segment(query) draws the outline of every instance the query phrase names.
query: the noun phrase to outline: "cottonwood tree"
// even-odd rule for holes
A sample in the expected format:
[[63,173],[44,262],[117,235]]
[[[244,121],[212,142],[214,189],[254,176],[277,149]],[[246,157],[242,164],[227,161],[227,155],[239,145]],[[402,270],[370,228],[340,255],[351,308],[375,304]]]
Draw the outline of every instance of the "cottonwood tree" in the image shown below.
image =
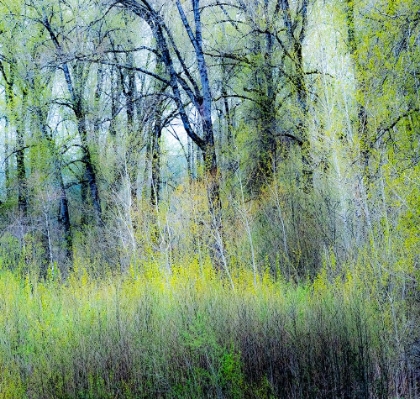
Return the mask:
[[[96,222],[99,226],[103,223],[102,216],[102,209],[95,167],[89,140],[88,115],[88,104],[86,103],[85,92],[91,65],[90,63],[86,63],[78,62],[75,58],[76,46],[81,44],[80,41],[88,41],[86,37],[82,34],[82,27],[76,27],[76,31],[73,35],[67,34],[66,29],[72,30],[72,26],[64,26],[70,22],[66,21],[68,12],[73,18],[80,19],[82,15],[71,15],[72,9],[68,4],[60,1],[57,5],[48,7],[34,3],[32,4],[35,15],[34,19],[44,28],[48,35],[53,49],[55,50],[55,61],[56,67],[62,71],[68,93],[68,101],[62,102],[71,109],[74,114],[76,120],[77,130],[81,141],[82,161],[85,167],[85,175],[89,189],[90,198],[94,212]],[[78,10],[80,14],[83,11]]]
[[[179,0],[175,2],[180,22],[192,48],[193,54],[194,71],[189,68],[183,52],[180,48],[170,27],[165,20],[163,13],[158,5],[146,0],[122,0],[115,3],[132,12],[144,21],[149,27],[154,38],[158,54],[165,67],[165,75],[161,76],[149,71],[148,74],[170,87],[176,107],[186,133],[201,150],[204,161],[207,185],[207,192],[210,212],[212,216],[212,230],[215,235],[212,246],[212,257],[215,263],[219,267],[227,268],[224,252],[223,241],[219,173],[216,154],[214,129],[212,115],[212,94],[203,36],[202,13],[199,0],[192,0],[190,4],[192,10],[186,10]],[[200,128],[201,132],[197,132],[192,123],[191,118],[192,111],[200,116]],[[193,111],[186,106],[186,101],[191,104]]]
[[[50,103],[52,96],[51,90],[52,90],[51,84],[48,80],[53,81],[51,76],[46,78],[35,74],[35,76],[30,80],[32,117],[34,121],[33,128],[40,133],[39,140],[41,144],[45,143],[48,153],[50,161],[50,170],[48,171],[52,176],[52,187],[58,191],[58,215],[57,219],[59,227],[59,233],[58,240],[63,253],[56,258],[52,252],[50,224],[48,220],[49,215],[45,214],[46,223],[44,236],[49,239],[48,247],[48,260],[50,264],[56,261],[60,264],[62,273],[65,277],[73,265],[73,240],[71,228],[70,210],[66,184],[64,178],[64,168],[65,164],[62,156],[60,147],[57,144],[51,128],[48,123],[48,116]],[[46,276],[45,268],[41,273]]]
[[358,196],[355,200],[359,215],[363,215],[358,226],[359,235],[364,238],[368,234],[372,235],[377,210],[382,208],[375,203],[378,198],[383,197],[383,183],[382,164],[386,161],[388,150],[401,154],[396,143],[405,143],[416,135],[405,134],[416,126],[420,108],[414,93],[419,86],[417,62],[419,54],[417,45],[420,21],[419,14],[419,6],[410,0],[396,3],[384,0],[374,5],[365,1],[346,1],[344,11],[345,16],[348,51],[352,62],[355,95],[352,116],[353,135],[359,144],[357,151],[358,155],[357,164],[361,166],[358,178]]
[[[44,254],[40,262],[42,276],[46,275],[48,265],[58,262],[62,268],[62,273],[67,274],[67,265],[72,265],[72,241],[68,199],[63,176],[63,166],[61,154],[48,123],[52,102],[52,93],[54,81],[54,70],[49,69],[44,62],[46,54],[42,42],[44,38],[39,25],[32,20],[31,8],[15,3],[13,7],[4,5],[5,23],[9,29],[13,26],[20,29],[15,32],[12,28],[9,33],[14,35],[16,42],[22,34],[23,46],[22,51],[17,52],[9,47],[12,42],[9,37],[1,46],[11,54],[2,58],[0,68],[5,84],[6,103],[11,109],[7,120],[9,127],[15,131],[5,140],[16,137],[16,145],[13,152],[6,140],[6,148],[5,160],[9,160],[16,153],[16,178],[18,189],[18,208],[20,215],[24,217],[26,227],[21,240],[34,241],[32,245],[36,249],[38,237]],[[13,176],[10,162],[6,162],[6,180]],[[10,195],[10,182],[6,181],[6,190]],[[44,187],[37,187],[36,181],[41,181]],[[30,30],[30,34],[25,34],[24,27]],[[19,100],[19,92],[23,93],[23,98]],[[58,218],[53,210],[58,209]],[[41,196],[43,205],[37,200]],[[13,226],[8,228],[13,232]]]
[[[237,152],[236,157],[238,169],[246,171],[242,176],[247,188],[247,201],[258,200],[260,206],[255,208],[252,225],[258,262],[268,257],[273,265],[279,257],[289,264],[298,265],[299,273],[315,270],[320,258],[314,237],[314,228],[309,221],[313,219],[311,204],[314,199],[312,152],[311,145],[312,137],[310,117],[312,104],[309,95],[312,83],[312,76],[317,74],[304,58],[304,48],[308,34],[311,2],[307,1],[292,2],[284,1],[230,1],[216,3],[223,15],[224,37],[211,48],[209,55],[230,69],[230,80],[224,82],[218,94],[223,102],[224,97],[236,102],[234,135],[238,136],[236,140]],[[289,221],[287,228],[278,228],[284,225],[284,215]],[[285,239],[291,246],[283,251]],[[232,119],[226,115],[225,121]],[[223,113],[224,107],[218,106]],[[279,187],[282,194],[278,195]]]
[[[242,76],[235,85],[231,84],[230,92],[226,93],[226,86],[222,86],[221,98],[235,97],[249,103],[246,121],[256,127],[257,135],[253,149],[254,164],[251,169],[250,181],[255,191],[260,191],[263,186],[271,181],[276,167],[276,159],[280,152],[282,157],[288,154],[288,146],[295,145],[300,148],[303,164],[304,179],[303,184],[305,190],[312,186],[310,156],[310,145],[307,121],[309,107],[308,102],[307,74],[303,54],[303,47],[307,32],[309,5],[308,0],[291,3],[287,0],[256,2],[257,1],[234,0],[229,2],[216,2],[224,15],[223,22],[230,27],[226,46],[212,49],[211,55],[236,65],[237,76]],[[236,48],[230,43],[237,43]],[[227,115],[226,121],[231,118]]]
[[[6,151],[4,160],[5,164],[6,195],[9,197],[11,185],[11,158],[14,157],[16,162],[16,185],[18,209],[21,217],[26,218],[28,210],[27,187],[25,160],[25,117],[27,110],[27,99],[28,89],[23,75],[25,71],[20,69],[23,65],[16,57],[14,51],[11,47],[11,37],[15,35],[18,38],[22,28],[22,21],[11,18],[10,14],[5,9],[5,15],[9,14],[6,20],[10,23],[5,27],[6,31],[2,32],[2,53],[0,56],[0,71],[4,87],[6,108],[6,128],[5,147]],[[14,148],[9,146],[9,140],[14,140],[15,144]]]

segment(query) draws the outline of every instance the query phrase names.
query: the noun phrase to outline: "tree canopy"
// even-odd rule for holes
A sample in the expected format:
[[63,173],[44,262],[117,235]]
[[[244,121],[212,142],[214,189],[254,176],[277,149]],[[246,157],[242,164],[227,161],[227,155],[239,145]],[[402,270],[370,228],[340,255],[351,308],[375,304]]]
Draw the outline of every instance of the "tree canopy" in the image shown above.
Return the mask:
[[331,251],[342,261],[352,258],[369,242],[372,249],[385,244],[390,252],[393,247],[392,235],[412,241],[418,234],[408,215],[416,219],[414,205],[418,199],[419,101],[419,32],[420,8],[416,1],[357,1],[275,0],[107,1],[1,1],[0,54],[2,178],[0,182],[3,241],[15,259],[35,258],[43,276],[56,264],[64,277],[72,267],[74,257],[103,258],[110,267],[124,269],[135,258],[162,257],[170,268],[172,263],[190,256],[211,257],[214,267],[228,275],[235,264],[252,264],[255,274],[267,266],[293,277],[316,274],[324,256]]

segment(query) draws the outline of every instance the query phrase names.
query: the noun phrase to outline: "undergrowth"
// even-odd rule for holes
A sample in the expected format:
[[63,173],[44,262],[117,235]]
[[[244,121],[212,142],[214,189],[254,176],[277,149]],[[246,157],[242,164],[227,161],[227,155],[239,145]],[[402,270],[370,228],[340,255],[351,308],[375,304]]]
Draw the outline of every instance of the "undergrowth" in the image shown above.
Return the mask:
[[139,267],[132,266],[124,276],[111,275],[100,279],[91,278],[84,268],[77,267],[64,283],[51,277],[42,282],[28,274],[24,279],[16,273],[4,269],[0,271],[0,398],[295,398],[376,398],[416,396],[415,387],[403,372],[403,336],[395,336],[395,323],[402,323],[403,312],[396,315],[397,303],[392,307],[375,299],[372,292],[363,288],[365,281],[350,276],[331,276],[325,267],[313,281],[297,285],[278,278],[274,280],[268,272],[256,278],[248,270],[236,270],[232,275],[234,287],[208,265],[193,261],[188,265],[174,267],[170,273],[152,265]]

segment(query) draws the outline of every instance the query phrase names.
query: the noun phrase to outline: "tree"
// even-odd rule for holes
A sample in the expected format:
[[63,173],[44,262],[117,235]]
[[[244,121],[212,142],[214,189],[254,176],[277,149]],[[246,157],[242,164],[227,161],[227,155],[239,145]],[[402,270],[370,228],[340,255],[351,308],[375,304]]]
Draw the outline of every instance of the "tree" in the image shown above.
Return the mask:
[[[180,1],[175,1],[181,23],[194,51],[194,63],[197,73],[197,78],[190,71],[182,54],[175,41],[174,36],[159,9],[150,2],[145,0],[122,0],[117,3],[135,14],[147,23],[153,35],[159,56],[166,69],[166,76],[164,77],[149,73],[162,82],[166,84],[171,88],[175,104],[185,130],[188,135],[200,149],[203,156],[206,176],[209,207],[212,218],[212,228],[216,235],[212,248],[212,258],[219,267],[227,267],[224,256],[221,209],[219,174],[216,153],[212,114],[212,96],[207,63],[205,57],[200,4],[199,0],[192,0],[191,2],[194,25],[190,24],[186,13]],[[196,132],[191,122],[191,112],[187,108],[185,104],[186,99],[190,102],[200,119],[202,136]],[[180,72],[176,70],[175,60],[179,64]]]
[[[36,19],[44,28],[48,34],[52,44],[56,52],[56,60],[57,64],[62,70],[67,88],[69,97],[68,105],[73,112],[76,119],[78,133],[81,140],[81,147],[83,155],[82,161],[85,166],[85,174],[88,185],[96,222],[98,225],[102,225],[102,209],[95,168],[92,157],[88,136],[87,115],[88,111],[85,99],[84,92],[88,77],[90,64],[74,61],[72,65],[67,59],[71,51],[65,49],[65,38],[69,37],[64,33],[65,26],[56,27],[53,25],[57,17],[63,20],[64,12],[63,7],[65,7],[64,3],[59,2],[57,8],[51,7],[48,15],[45,7],[34,7],[37,15]],[[69,42],[69,46],[74,46],[75,42]]]
[[245,71],[250,78],[240,79],[229,94],[223,92],[221,97],[236,97],[250,102],[245,123],[254,125],[257,131],[256,144],[252,145],[254,163],[250,174],[251,188],[260,191],[264,185],[272,181],[278,157],[287,157],[288,145],[296,145],[300,150],[303,163],[303,186],[305,190],[312,186],[312,175],[310,159],[310,149],[307,122],[309,108],[305,66],[302,51],[307,32],[309,0],[302,0],[291,6],[287,0],[258,2],[238,0],[227,3],[217,3],[225,15],[225,23],[229,23],[233,30],[229,35],[229,43],[238,42],[238,47],[227,46],[229,50],[220,47],[212,51],[212,56],[227,60],[235,64],[239,75]]
[[[48,115],[51,105],[54,80],[54,73],[49,70],[45,71],[43,60],[46,54],[39,42],[44,38],[38,27],[31,18],[30,10],[16,3],[14,7],[5,8],[4,13],[9,24],[21,28],[15,32],[17,41],[19,32],[24,34],[23,27],[31,26],[31,34],[23,37],[24,50],[20,53],[8,48],[8,42],[2,42],[2,48],[10,50],[10,57],[3,57],[0,68],[6,86],[6,101],[10,109],[8,121],[10,127],[15,126],[16,150],[6,155],[6,160],[16,153],[16,177],[18,189],[18,208],[20,216],[24,218],[26,228],[21,240],[30,240],[38,234],[41,238],[41,245],[44,251],[44,258],[41,262],[41,275],[45,277],[47,272],[47,265],[57,261],[62,267],[62,272],[67,275],[67,265],[72,265],[72,240],[68,198],[63,176],[63,164],[60,152],[48,123]],[[57,196],[58,232],[54,231],[56,217],[52,215],[50,200],[54,203]],[[46,186],[39,188],[34,186],[33,176],[37,176]],[[44,205],[37,203],[37,196],[43,197]],[[42,163],[38,162],[38,153],[44,156]],[[60,251],[52,250],[58,241]],[[7,170],[7,180],[13,175]],[[53,176],[50,187],[49,174]],[[18,92],[23,94],[19,100]],[[60,194],[53,194],[57,189]],[[6,182],[6,188],[11,183]],[[47,194],[50,189],[51,195]]]
[[[14,128],[14,133],[16,140],[16,144],[14,153],[16,160],[17,198],[19,212],[21,217],[26,218],[28,210],[27,187],[26,176],[25,157],[24,153],[25,149],[25,142],[24,135],[25,127],[26,99],[28,91],[25,84],[19,75],[18,66],[18,61],[14,57],[12,52],[9,55],[0,57],[0,71],[4,82],[7,113],[6,118],[6,126],[9,131]],[[9,157],[13,154],[6,154],[6,184],[7,190],[10,186],[10,180]],[[19,25],[15,25],[15,29],[19,29]],[[12,135],[8,133],[8,139]]]

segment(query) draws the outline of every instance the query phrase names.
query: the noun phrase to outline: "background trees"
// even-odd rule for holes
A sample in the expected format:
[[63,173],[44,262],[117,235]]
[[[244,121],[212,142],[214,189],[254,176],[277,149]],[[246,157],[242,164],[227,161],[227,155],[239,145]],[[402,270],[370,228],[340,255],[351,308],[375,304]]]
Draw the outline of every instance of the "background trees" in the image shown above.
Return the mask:
[[58,264],[65,275],[75,256],[86,256],[94,262],[102,256],[116,267],[126,267],[133,259],[164,258],[166,264],[192,256],[209,257],[228,274],[235,265],[252,263],[256,272],[267,267],[292,277],[314,275],[331,252],[339,262],[357,258],[362,246],[377,251],[385,245],[389,254],[400,238],[412,236],[407,220],[418,194],[403,191],[408,180],[416,187],[418,155],[418,47],[419,11],[416,2],[344,2],[290,1],[199,0],[170,3],[133,0],[75,3],[42,1],[2,3],[0,65],[2,92],[2,239],[12,246],[17,259],[27,259],[28,242],[44,271]]

